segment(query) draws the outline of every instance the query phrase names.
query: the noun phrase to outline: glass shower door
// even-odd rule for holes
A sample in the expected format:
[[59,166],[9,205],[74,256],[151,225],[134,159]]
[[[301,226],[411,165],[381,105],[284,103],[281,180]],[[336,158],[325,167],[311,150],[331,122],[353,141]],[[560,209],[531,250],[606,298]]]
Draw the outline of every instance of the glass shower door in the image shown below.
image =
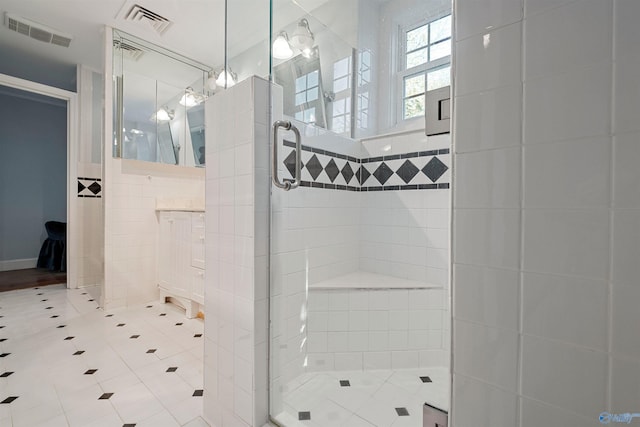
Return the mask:
[[[276,0],[272,1],[272,144],[272,166],[270,252],[270,349],[269,390],[271,419],[282,426],[422,426],[424,405],[447,412],[449,404],[449,225],[450,135],[424,136],[424,112],[419,110],[419,87],[407,95],[402,87],[406,80],[417,76],[400,73],[397,55],[408,42],[397,35],[418,28],[427,41],[412,40],[414,50],[428,59],[430,52],[430,24],[451,14],[451,2],[396,1],[334,0],[323,2]],[[447,55],[439,44],[434,52],[439,69],[446,69]],[[402,108],[405,98],[414,105],[412,120],[404,121]],[[432,38],[447,42],[446,29]],[[427,67],[420,78],[428,84]],[[301,134],[299,148],[294,128]]]

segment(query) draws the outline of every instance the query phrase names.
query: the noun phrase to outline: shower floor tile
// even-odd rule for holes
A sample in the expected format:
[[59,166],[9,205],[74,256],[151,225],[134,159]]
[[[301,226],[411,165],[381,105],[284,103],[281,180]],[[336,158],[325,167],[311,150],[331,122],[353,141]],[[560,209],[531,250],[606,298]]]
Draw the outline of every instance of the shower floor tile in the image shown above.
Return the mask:
[[[284,411],[274,418],[287,427],[311,426],[316,427],[340,426],[349,427],[422,427],[422,418],[423,404],[428,403],[433,406],[448,410],[450,383],[448,368],[433,367],[431,368],[388,370],[325,372],[307,373],[290,382],[283,400]],[[309,413],[309,419],[300,419],[299,413]],[[430,381],[425,381],[425,377],[429,377]],[[344,386],[348,380],[349,386]]]
[[104,312],[99,309],[88,289],[66,289],[65,285],[51,285],[46,287],[0,292],[0,353],[0,407],[0,425],[26,426],[76,426],[101,425],[118,427],[125,425],[150,426],[207,426],[202,419],[202,397],[194,397],[203,387],[203,323],[201,319],[186,319],[183,310],[170,304],[154,303]]

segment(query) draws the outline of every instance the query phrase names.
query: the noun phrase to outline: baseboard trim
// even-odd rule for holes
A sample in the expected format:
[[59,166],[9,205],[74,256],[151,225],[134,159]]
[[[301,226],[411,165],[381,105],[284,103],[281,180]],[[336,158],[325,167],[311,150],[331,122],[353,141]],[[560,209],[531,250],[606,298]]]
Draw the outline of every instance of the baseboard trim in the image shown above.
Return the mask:
[[37,262],[37,258],[32,258],[28,259],[20,259],[12,260],[0,261],[0,271],[6,271],[26,269],[36,268]]

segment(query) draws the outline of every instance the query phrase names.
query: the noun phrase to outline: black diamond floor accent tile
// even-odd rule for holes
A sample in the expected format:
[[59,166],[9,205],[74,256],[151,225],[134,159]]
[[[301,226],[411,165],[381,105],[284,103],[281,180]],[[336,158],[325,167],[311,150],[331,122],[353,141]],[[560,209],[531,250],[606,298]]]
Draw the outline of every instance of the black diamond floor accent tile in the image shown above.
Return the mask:
[[436,182],[449,168],[441,161],[437,157],[433,157],[424,167],[422,171],[432,182]]
[[289,155],[285,158],[283,162],[286,168],[289,172],[292,178],[295,176],[295,172],[296,154],[295,150],[292,150]]
[[179,322],[174,325],[176,326],[181,326],[184,324],[181,322]]
[[406,160],[402,165],[396,172],[405,183],[407,184],[415,177],[419,170],[410,160]]
[[49,310],[54,308],[50,306],[45,308],[45,309]]
[[97,373],[97,369],[90,369],[85,372],[84,371],[84,375],[93,375],[96,371]]
[[162,313],[160,314],[158,315],[160,316],[166,316],[166,313]]
[[402,407],[398,408],[395,408],[396,412],[397,412],[398,416],[409,416],[409,413],[407,409],[408,408]]
[[194,337],[197,338],[202,337],[202,334],[195,334]]
[[14,373],[15,372],[7,371],[1,374],[0,375],[1,378],[5,378],[8,377]]
[[169,373],[170,372],[176,372],[178,368],[176,367],[170,367],[165,371]]
[[315,154],[314,154],[304,167],[309,171],[309,172],[314,181],[317,179],[321,172],[322,172],[323,168],[320,162]]
[[0,402],[0,404],[9,404],[16,400],[20,396],[10,396]]
[[58,315],[53,315],[49,318],[57,318],[60,316]]
[[423,383],[430,383],[433,381],[429,378],[431,377],[425,376],[421,376],[420,379]]
[[81,295],[88,295],[86,294],[88,293],[85,292],[81,293]]
[[348,380],[340,380],[339,382],[341,387],[349,387],[350,385],[350,381]]
[[393,174],[394,173],[389,167],[386,163],[382,162],[380,165],[374,172],[373,175],[380,183],[380,184],[384,185]]
[[3,342],[7,340],[6,338],[2,338],[1,340],[0,338],[0,342]]
[[333,183],[338,175],[339,175],[340,171],[335,162],[332,158],[327,164],[325,167],[325,172],[329,178],[332,183]]
[[37,293],[38,296],[42,296],[44,294],[42,293]]
[[137,425],[134,423],[127,423],[129,424],[124,424],[123,427],[134,427]]
[[201,389],[196,389],[192,395],[194,397],[199,397],[203,396],[203,390]]
[[130,339],[136,339],[140,337],[140,335],[134,335],[130,336]]
[[113,317],[113,314],[108,314],[106,315],[104,316],[106,317]]
[[95,300],[93,299],[89,299],[88,302],[92,302]]
[[150,305],[147,305],[146,308],[151,308],[154,306]]
[[73,336],[69,336],[64,339],[65,340],[71,340],[75,338]]
[[307,420],[311,420],[311,415],[310,411],[302,411],[298,412],[298,419],[301,421]]
[[351,167],[349,162],[347,162],[343,168],[342,167],[341,173],[343,177],[345,180],[346,184],[349,184],[354,175],[354,173]]
[[49,300],[47,299],[42,299],[41,302],[45,302]]
[[111,398],[109,397],[112,397],[114,393],[104,393],[97,399],[100,400],[107,400]]
[[158,350],[156,349],[150,349],[145,353],[151,354],[156,352]]
[[85,351],[75,351],[77,352],[73,353],[74,356],[83,354]]
[[0,325],[0,329],[7,327],[3,325],[1,327]]
[[57,328],[63,328],[67,326],[65,325],[61,325],[57,326]]
[[119,327],[122,327],[126,325],[125,323],[120,323],[115,326]]

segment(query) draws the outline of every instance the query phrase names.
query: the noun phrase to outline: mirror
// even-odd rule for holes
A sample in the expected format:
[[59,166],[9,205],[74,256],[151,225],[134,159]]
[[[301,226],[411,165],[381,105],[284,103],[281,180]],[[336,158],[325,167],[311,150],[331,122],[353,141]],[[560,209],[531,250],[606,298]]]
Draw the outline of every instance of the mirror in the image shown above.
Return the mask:
[[309,59],[301,54],[274,67],[273,73],[275,82],[283,86],[283,102],[284,114],[303,122],[325,128],[327,127],[326,118],[326,108],[320,63],[319,49],[315,47]]
[[204,101],[209,94],[205,88],[211,68],[120,31],[114,29],[113,46],[115,96],[114,127],[114,157],[176,165],[201,167],[204,163]]

